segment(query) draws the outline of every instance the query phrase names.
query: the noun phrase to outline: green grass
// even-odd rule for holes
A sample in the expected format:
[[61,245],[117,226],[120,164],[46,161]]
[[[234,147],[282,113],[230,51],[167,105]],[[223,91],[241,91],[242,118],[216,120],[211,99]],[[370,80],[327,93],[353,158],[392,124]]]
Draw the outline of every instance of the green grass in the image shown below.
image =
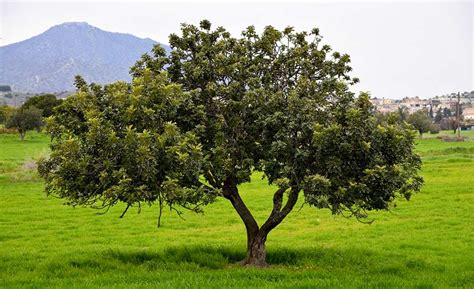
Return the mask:
[[[29,133],[23,143],[14,135],[0,135],[0,288],[269,288],[474,288],[474,157],[474,140],[458,143],[446,143],[436,139],[419,139],[417,147],[422,154],[424,163],[422,173],[426,181],[422,191],[414,196],[410,202],[399,201],[392,212],[376,212],[371,215],[376,221],[371,225],[364,225],[352,219],[331,216],[328,211],[306,207],[292,212],[286,220],[270,234],[267,244],[270,267],[264,269],[242,268],[235,264],[245,255],[245,230],[237,215],[226,201],[221,200],[207,208],[204,215],[185,213],[185,221],[166,211],[162,228],[156,229],[157,207],[144,207],[140,215],[133,209],[122,219],[118,218],[123,207],[114,208],[105,215],[97,215],[97,211],[87,208],[73,208],[63,205],[63,200],[45,197],[42,183],[31,166],[31,160],[46,153],[48,139],[41,134]],[[241,186],[243,197],[261,223],[270,211],[272,190],[255,174],[252,183]]]
[[417,139],[417,148],[419,152],[423,154],[428,153],[437,153],[445,149],[471,148],[470,149],[474,148],[472,140],[474,140],[474,130],[469,131],[462,131],[461,136],[470,138],[470,141],[454,142],[446,142],[436,138],[442,136],[447,136],[454,137],[458,135],[454,134],[453,135],[453,131],[442,131],[438,134],[430,134],[428,133],[424,134],[422,139]]

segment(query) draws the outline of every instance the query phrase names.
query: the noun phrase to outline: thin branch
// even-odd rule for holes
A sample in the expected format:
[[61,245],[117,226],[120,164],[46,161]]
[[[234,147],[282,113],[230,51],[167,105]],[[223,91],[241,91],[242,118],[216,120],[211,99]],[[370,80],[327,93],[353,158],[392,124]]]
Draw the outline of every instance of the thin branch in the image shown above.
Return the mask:
[[159,213],[158,218],[157,225],[158,229],[161,225],[161,221],[163,205],[163,201],[161,196],[160,194],[158,198],[159,202]]
[[107,209],[106,210],[102,212],[98,212],[95,214],[99,215],[103,215],[107,213],[110,209],[112,206],[112,204],[107,205],[109,206],[103,207]]
[[217,181],[216,182],[215,178],[211,172],[212,171],[207,170],[205,172],[204,170],[204,175],[207,180],[211,186],[216,188],[219,187]]
[[299,213],[303,208],[306,203],[305,200],[301,205],[299,209],[298,210]]
[[214,191],[215,189],[212,187],[200,181],[199,180],[199,184],[206,189],[210,191]]
[[183,213],[175,208],[171,206],[170,207],[170,211],[172,210],[176,212],[179,218],[180,217],[184,222],[185,220],[184,216],[183,218],[182,215]]
[[283,196],[283,195],[286,190],[286,188],[280,188],[274,193],[273,202],[273,209],[271,214],[276,214],[274,213],[280,212],[282,204]]
[[[341,210],[339,212],[343,217],[348,219],[352,217],[355,217],[357,221],[364,224],[368,224],[368,225],[372,224],[375,220],[373,219],[366,221],[363,220],[360,213],[350,208],[347,208],[345,209],[351,213],[347,216],[343,213],[345,211]],[[367,213],[364,209],[363,212],[366,217],[367,215]]]
[[131,205],[129,204],[128,203],[126,208],[120,216],[119,218],[123,218],[123,217],[128,210]]

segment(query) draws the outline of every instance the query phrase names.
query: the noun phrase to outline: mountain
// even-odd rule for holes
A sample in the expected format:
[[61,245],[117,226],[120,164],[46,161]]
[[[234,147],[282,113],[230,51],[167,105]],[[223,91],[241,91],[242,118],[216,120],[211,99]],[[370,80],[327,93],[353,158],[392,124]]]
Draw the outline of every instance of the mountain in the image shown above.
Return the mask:
[[[54,26],[41,34],[26,40],[16,43],[0,47],[0,84],[10,85],[14,91],[18,91],[35,93],[44,92],[56,92],[74,89],[73,84],[74,76],[78,74],[84,77],[87,82],[108,83],[118,80],[130,80],[129,69],[142,54],[150,52],[153,46],[158,43],[148,38],[144,39],[128,34],[107,32],[83,22],[69,22]],[[161,44],[167,51],[171,50],[168,46]]]

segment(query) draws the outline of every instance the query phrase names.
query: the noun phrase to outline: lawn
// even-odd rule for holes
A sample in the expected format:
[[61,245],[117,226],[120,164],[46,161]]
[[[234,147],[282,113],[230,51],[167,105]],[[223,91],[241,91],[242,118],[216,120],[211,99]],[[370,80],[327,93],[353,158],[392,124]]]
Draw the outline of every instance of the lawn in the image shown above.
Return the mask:
[[[293,211],[285,221],[270,234],[267,244],[270,267],[264,269],[242,268],[235,264],[245,256],[245,231],[243,225],[229,203],[222,200],[208,207],[203,215],[184,213],[184,221],[171,212],[165,212],[160,229],[156,228],[158,207],[144,207],[140,215],[133,209],[122,219],[118,219],[123,207],[116,207],[103,216],[91,208],[74,208],[63,205],[63,200],[47,197],[43,191],[43,184],[36,174],[33,165],[35,157],[47,154],[48,139],[44,135],[30,132],[23,143],[14,135],[0,135],[0,288],[258,288],[474,288],[474,141],[456,142],[444,142],[428,135],[418,141],[417,147],[424,161],[422,174],[426,180],[423,189],[408,202],[400,200],[391,212],[376,212],[370,216],[376,221],[371,225],[362,224],[353,219],[331,216],[328,211],[306,207]],[[241,187],[242,196],[261,223],[271,210],[272,189],[256,173],[252,182]],[[474,137],[473,131],[462,133]]]

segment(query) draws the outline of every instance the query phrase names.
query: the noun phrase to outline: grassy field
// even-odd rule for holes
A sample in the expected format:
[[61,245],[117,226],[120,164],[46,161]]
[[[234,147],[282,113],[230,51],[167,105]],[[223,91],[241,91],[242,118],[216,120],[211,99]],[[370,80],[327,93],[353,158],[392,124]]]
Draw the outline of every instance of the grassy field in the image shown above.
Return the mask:
[[[372,213],[373,225],[365,225],[352,220],[331,216],[328,211],[306,207],[291,213],[281,226],[272,232],[267,243],[269,267],[264,269],[242,268],[234,264],[245,256],[245,237],[244,226],[226,201],[222,200],[208,207],[203,215],[185,214],[185,222],[172,213],[165,213],[162,228],[156,229],[157,207],[145,207],[139,215],[135,209],[122,219],[118,218],[123,207],[115,208],[104,215],[97,215],[97,211],[87,208],[73,208],[63,205],[63,200],[45,197],[42,183],[34,171],[34,159],[47,153],[47,138],[42,134],[28,133],[26,141],[20,142],[17,135],[0,135],[0,288],[7,288],[269,288],[474,288],[474,141],[454,143],[444,142],[428,135],[418,141],[418,149],[423,158],[423,174],[425,182],[422,192],[414,196],[410,202],[400,201],[392,212]],[[271,207],[271,189],[255,175],[253,182],[241,187],[243,197],[260,221],[268,215]],[[462,133],[474,138],[474,131]]]

